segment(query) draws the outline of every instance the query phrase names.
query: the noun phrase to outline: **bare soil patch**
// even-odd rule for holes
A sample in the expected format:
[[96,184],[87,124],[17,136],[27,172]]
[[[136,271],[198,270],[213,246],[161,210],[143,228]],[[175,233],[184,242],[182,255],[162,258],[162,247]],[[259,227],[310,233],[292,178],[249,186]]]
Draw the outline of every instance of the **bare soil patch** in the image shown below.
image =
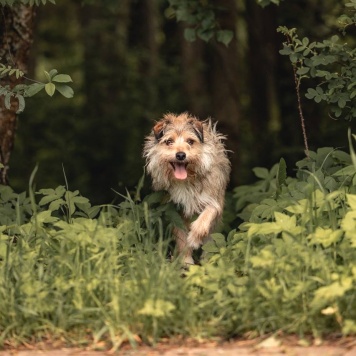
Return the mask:
[[[242,340],[236,339],[229,341],[205,341],[168,339],[161,342],[154,346],[141,345],[134,349],[128,344],[123,345],[120,349],[116,351],[108,349],[103,350],[93,349],[93,347],[83,348],[73,348],[62,345],[48,343],[28,344],[18,348],[8,348],[0,352],[0,356],[36,356],[40,355],[51,356],[101,356],[108,355],[139,356],[156,356],[160,355],[171,356],[213,356],[217,355],[226,356],[249,356],[253,355],[264,356],[272,355],[279,356],[356,356],[356,337],[345,337],[331,336],[327,339],[323,340],[312,340],[305,339],[301,340],[294,336],[280,338],[271,337],[265,338],[257,338],[250,340]],[[99,344],[96,348],[100,348]]]

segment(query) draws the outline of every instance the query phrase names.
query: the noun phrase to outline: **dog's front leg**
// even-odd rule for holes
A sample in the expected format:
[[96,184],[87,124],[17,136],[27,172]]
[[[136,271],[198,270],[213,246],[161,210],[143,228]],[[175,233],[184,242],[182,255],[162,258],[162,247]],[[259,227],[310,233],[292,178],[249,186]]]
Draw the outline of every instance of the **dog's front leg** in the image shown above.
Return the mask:
[[182,257],[183,258],[183,262],[188,265],[192,264],[193,266],[194,262],[192,255],[193,249],[189,246],[187,244],[187,232],[179,228],[175,227],[174,226],[173,232],[176,241],[177,247],[179,253]]
[[221,210],[217,209],[216,207],[208,206],[203,211],[195,221],[191,224],[189,233],[187,239],[187,245],[194,249],[198,249],[202,245],[203,241],[211,232],[213,228],[216,221],[221,214]]

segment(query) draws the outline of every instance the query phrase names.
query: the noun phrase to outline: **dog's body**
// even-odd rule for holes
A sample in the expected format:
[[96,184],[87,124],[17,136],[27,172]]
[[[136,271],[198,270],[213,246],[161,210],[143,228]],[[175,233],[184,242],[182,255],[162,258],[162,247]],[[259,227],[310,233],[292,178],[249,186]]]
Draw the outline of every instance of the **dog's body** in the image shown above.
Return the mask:
[[[183,113],[179,115],[167,114],[154,126],[152,134],[147,137],[144,147],[144,156],[147,161],[147,171],[152,176],[153,189],[158,190],[166,190],[169,194],[172,201],[182,208],[182,212],[188,231],[175,227],[174,232],[179,252],[183,254],[184,262],[188,264],[194,264],[192,253],[193,249],[197,249],[210,234],[216,222],[222,215],[225,191],[228,182],[230,171],[230,165],[223,141],[225,137],[216,131],[216,126],[209,120],[202,122],[187,113]],[[189,222],[195,214],[199,215],[193,223]]]

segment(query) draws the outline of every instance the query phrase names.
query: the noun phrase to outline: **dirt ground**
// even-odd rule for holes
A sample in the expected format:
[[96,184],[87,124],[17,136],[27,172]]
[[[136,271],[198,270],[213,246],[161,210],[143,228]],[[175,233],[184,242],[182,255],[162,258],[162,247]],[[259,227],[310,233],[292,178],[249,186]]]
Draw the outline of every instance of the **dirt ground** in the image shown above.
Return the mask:
[[295,338],[285,338],[281,340],[274,337],[270,337],[263,340],[236,340],[228,342],[206,342],[186,341],[178,343],[165,342],[158,344],[154,347],[142,346],[132,349],[129,345],[125,345],[118,351],[97,351],[89,349],[69,348],[61,347],[51,348],[51,345],[26,345],[26,348],[16,349],[9,349],[0,351],[0,356],[104,356],[111,355],[134,356],[157,356],[161,355],[168,356],[250,356],[341,356],[356,356],[356,337],[340,338],[334,338],[330,340],[313,342],[303,341],[299,341]]

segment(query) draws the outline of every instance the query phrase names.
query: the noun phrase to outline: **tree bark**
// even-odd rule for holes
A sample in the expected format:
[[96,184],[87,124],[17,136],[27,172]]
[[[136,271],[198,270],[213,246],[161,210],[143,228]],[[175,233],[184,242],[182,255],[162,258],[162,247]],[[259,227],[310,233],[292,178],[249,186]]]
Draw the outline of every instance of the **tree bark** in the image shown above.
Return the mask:
[[278,78],[277,71],[281,69],[278,62],[280,57],[278,52],[280,45],[279,37],[276,30],[277,26],[277,14],[278,8],[273,6],[269,6],[264,9],[255,2],[246,0],[246,16],[248,28],[249,40],[249,50],[248,54],[249,62],[249,93],[252,105],[249,110],[249,119],[253,140],[251,150],[254,154],[250,158],[254,165],[263,162],[268,166],[274,163],[275,159],[266,147],[274,147],[276,140],[281,129],[281,118],[279,98],[280,94],[276,78]]
[[241,162],[241,156],[239,152],[241,138],[240,133],[240,88],[241,84],[240,71],[240,59],[238,53],[238,42],[236,30],[236,25],[238,21],[236,0],[222,0],[218,2],[224,10],[218,17],[221,28],[232,31],[234,35],[233,40],[229,43],[228,47],[220,43],[215,43],[211,56],[213,69],[210,73],[211,90],[213,103],[212,114],[219,122],[219,126],[222,132],[228,134],[227,148],[232,151],[230,158],[233,168],[231,175],[231,185],[236,186],[240,182],[239,170]]
[[[11,7],[7,6],[2,7],[0,26],[0,59],[1,63],[19,69],[25,73],[27,72],[27,65],[29,58],[29,53],[33,38],[33,31],[34,9],[35,8],[23,5],[19,5]],[[6,109],[4,105],[4,97],[0,97],[0,162],[4,167],[0,169],[0,184],[8,184],[8,174],[10,157],[14,144],[17,121],[17,102],[12,103],[11,109]],[[6,76],[0,80],[0,84],[4,86],[8,85],[12,88],[21,82],[21,78],[18,79],[14,76]]]

